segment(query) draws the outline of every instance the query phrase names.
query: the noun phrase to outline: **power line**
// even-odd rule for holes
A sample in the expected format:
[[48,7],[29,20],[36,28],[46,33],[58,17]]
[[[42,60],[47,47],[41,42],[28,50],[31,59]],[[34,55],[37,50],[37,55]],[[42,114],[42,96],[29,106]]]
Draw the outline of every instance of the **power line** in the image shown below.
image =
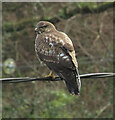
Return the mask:
[[[23,82],[38,81],[61,81],[64,80],[59,77],[55,77],[55,79],[54,79],[51,77],[36,78],[34,77],[35,78],[25,77],[22,77],[18,78],[1,78],[0,81],[2,81],[2,83],[18,83]],[[115,77],[115,73],[92,73],[88,74],[84,74],[80,75],[81,80],[82,79],[89,78],[100,78],[111,77]]]

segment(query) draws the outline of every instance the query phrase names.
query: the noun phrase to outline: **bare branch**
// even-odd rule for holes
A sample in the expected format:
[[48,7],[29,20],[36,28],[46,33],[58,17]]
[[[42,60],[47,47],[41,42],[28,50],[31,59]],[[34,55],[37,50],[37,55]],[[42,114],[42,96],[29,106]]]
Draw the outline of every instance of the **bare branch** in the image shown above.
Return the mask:
[[73,25],[73,20],[76,19],[77,16],[76,15],[71,17],[67,20],[64,30],[64,32],[67,33],[70,31],[71,27],[72,23]]
[[78,44],[78,45],[84,53],[86,55],[91,59],[94,59],[94,57],[84,48],[78,39],[76,39]]
[[98,118],[109,106],[110,108],[111,103],[109,103],[107,104],[98,111],[100,112],[98,112],[96,117],[94,118]]

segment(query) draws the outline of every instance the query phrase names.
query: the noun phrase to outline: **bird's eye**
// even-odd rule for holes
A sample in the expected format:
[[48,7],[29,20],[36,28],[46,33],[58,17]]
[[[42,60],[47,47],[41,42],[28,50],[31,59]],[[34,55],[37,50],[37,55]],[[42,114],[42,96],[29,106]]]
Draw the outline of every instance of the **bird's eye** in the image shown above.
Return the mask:
[[43,25],[38,28],[46,28],[47,26],[48,25]]

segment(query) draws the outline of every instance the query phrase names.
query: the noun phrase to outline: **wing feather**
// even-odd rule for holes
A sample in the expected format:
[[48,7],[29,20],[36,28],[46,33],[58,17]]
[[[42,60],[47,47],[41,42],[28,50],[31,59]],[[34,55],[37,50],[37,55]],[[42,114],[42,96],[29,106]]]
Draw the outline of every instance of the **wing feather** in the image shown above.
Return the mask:
[[62,38],[64,42],[61,46],[62,46],[65,52],[68,53],[69,56],[71,56],[71,59],[75,67],[78,68],[78,65],[75,55],[76,57],[75,52],[72,41],[70,39],[65,33],[61,32],[59,33],[62,34]]

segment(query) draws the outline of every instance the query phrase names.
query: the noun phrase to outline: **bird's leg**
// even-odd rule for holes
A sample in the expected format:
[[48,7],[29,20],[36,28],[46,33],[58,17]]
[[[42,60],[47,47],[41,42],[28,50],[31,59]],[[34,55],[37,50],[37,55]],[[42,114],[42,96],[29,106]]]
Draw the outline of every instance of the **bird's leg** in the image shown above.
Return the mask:
[[50,74],[45,77],[52,77],[52,79],[55,79],[55,77],[52,71],[49,73]]

